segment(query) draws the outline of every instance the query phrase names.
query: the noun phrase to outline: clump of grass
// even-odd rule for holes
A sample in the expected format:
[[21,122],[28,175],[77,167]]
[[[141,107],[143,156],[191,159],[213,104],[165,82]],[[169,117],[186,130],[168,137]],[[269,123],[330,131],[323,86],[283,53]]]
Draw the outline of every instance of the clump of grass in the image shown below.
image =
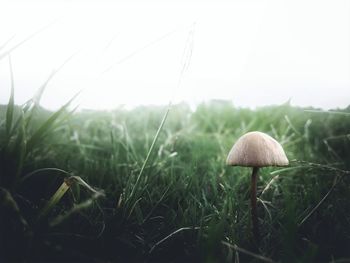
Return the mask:
[[[4,233],[0,241],[1,244],[8,242],[12,237],[11,228],[15,227],[17,234],[22,240],[13,240],[8,244],[19,243],[24,247],[23,251],[29,249],[29,245],[33,242],[33,238],[37,233],[36,229],[39,224],[42,217],[46,216],[51,209],[56,205],[70,187],[73,181],[78,183],[91,191],[95,191],[95,198],[101,196],[101,192],[94,190],[82,179],[78,176],[71,176],[65,179],[61,186],[45,206],[35,201],[34,195],[39,194],[43,199],[45,191],[52,189],[48,185],[54,180],[57,172],[67,175],[70,173],[58,168],[46,167],[37,169],[37,164],[44,162],[51,157],[53,142],[50,137],[55,135],[56,131],[62,127],[67,119],[75,112],[67,109],[76,96],[75,96],[57,111],[52,113],[46,111],[40,107],[40,99],[48,82],[56,72],[51,75],[33,98],[21,106],[16,106],[14,102],[15,90],[11,60],[9,57],[9,61],[11,80],[11,93],[7,107],[1,109],[4,119],[0,123],[0,188],[4,197],[4,201],[0,206],[0,210],[7,211],[16,211],[9,213],[18,217],[25,227],[19,230],[14,224],[15,220],[5,216],[1,228]],[[3,255],[4,259],[11,260],[13,259],[20,260],[14,252],[16,248],[12,246],[3,245],[9,248],[4,250]],[[22,215],[20,207],[21,203],[26,205],[28,215]],[[33,182],[32,177],[41,173],[47,175]],[[14,258],[10,255],[15,255]]]
[[[278,261],[308,262],[350,258],[347,247],[350,243],[348,177],[350,166],[349,117],[345,114],[335,114],[314,112],[286,104],[254,110],[235,108],[231,103],[215,101],[201,104],[194,112],[185,104],[174,105],[169,115],[166,107],[141,107],[130,110],[119,109],[112,112],[84,111],[72,114],[68,103],[55,113],[45,111],[33,100],[22,106],[14,106],[14,89],[8,104],[0,109],[0,163],[0,187],[10,194],[20,216],[27,224],[30,230],[19,233],[9,231],[6,236],[7,240],[25,240],[19,248],[26,260],[115,261],[233,261],[237,262]],[[277,170],[265,169],[258,184],[258,205],[262,238],[258,251],[254,251],[249,234],[249,176],[242,176],[244,169],[227,169],[225,159],[233,141],[250,130],[260,130],[273,136],[282,144],[291,162],[290,167]],[[104,199],[79,184],[70,185],[65,194],[50,203],[50,198],[70,176],[77,176],[97,190],[105,193]],[[44,213],[40,226],[35,226],[39,213]],[[0,202],[0,212],[7,211]]]

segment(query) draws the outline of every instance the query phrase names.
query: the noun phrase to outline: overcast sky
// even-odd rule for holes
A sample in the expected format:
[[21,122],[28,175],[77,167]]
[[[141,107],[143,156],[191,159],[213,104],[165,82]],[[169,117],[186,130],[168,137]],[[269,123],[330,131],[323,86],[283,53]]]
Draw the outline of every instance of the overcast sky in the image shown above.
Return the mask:
[[[43,106],[55,110],[79,91],[83,90],[76,102],[81,108],[110,109],[122,105],[133,106],[141,104],[166,104],[171,100],[175,102],[186,100],[192,104],[211,99],[231,99],[235,105],[253,107],[272,104],[280,104],[290,99],[293,105],[321,107],[327,109],[350,105],[350,0],[286,1],[143,1],[97,1],[0,1],[0,48],[8,39],[12,39],[0,51],[0,55],[36,31],[44,29],[12,52],[11,57],[14,75],[16,103],[22,103],[29,99],[55,69],[61,66],[69,57],[73,56],[49,83],[42,99]],[[7,57],[0,60],[0,103],[7,103],[10,91],[9,61]]]

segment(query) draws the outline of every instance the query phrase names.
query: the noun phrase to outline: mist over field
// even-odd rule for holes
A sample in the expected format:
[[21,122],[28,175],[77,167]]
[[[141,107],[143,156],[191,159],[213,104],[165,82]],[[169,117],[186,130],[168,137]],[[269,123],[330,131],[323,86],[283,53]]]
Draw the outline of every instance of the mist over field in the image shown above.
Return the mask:
[[[277,105],[290,100],[292,105],[327,109],[348,106],[350,99],[350,36],[349,1],[300,1],[292,2],[270,1],[60,1],[3,1],[0,10],[0,22],[1,26],[0,45],[7,43],[1,51],[5,52],[36,32],[38,33],[11,53],[16,89],[16,103],[21,104],[28,100],[53,71],[67,62],[49,83],[41,102],[44,107],[53,110],[57,109],[78,92],[82,90],[77,102],[81,108],[96,109],[113,109],[121,105],[131,108],[141,104],[166,105],[170,100],[175,103],[183,101],[193,105],[212,99],[230,100],[237,106],[254,108],[258,106]],[[1,59],[0,64],[0,103],[6,104],[10,94],[10,73],[7,59]],[[185,64],[187,69],[182,73]]]

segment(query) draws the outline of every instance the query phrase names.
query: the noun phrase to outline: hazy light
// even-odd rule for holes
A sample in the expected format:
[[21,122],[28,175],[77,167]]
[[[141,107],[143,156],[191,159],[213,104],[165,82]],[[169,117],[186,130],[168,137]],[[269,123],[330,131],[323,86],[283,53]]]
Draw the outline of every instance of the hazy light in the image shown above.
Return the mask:
[[[350,101],[350,2],[346,0],[340,1],[156,1],[139,1],[103,2],[97,1],[70,1],[54,2],[50,1],[4,2],[0,3],[0,46],[15,35],[0,54],[39,29],[49,25],[44,30],[11,53],[15,82],[16,103],[22,103],[31,97],[51,73],[72,55],[74,55],[50,82],[42,100],[43,106],[53,109],[58,108],[78,91],[83,90],[77,102],[82,108],[109,109],[122,104],[129,107],[140,104],[167,104],[169,100],[196,103],[210,99],[231,99],[235,105],[252,107],[270,104],[280,104],[290,99],[294,105],[330,108],[347,106]],[[8,59],[0,60],[0,104],[7,103],[10,90],[10,80]],[[189,62],[189,66],[182,76],[180,86],[178,83],[183,65]],[[183,55],[185,49],[189,53],[193,41],[192,55]]]

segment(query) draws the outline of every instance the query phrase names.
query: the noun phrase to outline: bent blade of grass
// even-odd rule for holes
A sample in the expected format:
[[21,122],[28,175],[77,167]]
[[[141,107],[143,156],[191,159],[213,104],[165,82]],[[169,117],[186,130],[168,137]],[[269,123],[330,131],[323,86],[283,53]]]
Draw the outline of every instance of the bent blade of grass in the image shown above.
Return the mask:
[[22,177],[20,180],[21,183],[32,177],[34,175],[38,174],[42,172],[50,171],[54,171],[62,173],[66,175],[70,175],[70,173],[64,170],[57,168],[40,168],[42,169],[38,169],[31,172]]
[[[104,196],[104,193],[98,191],[93,188],[80,177],[78,176],[71,176],[69,177],[64,179],[63,183],[61,185],[53,195],[45,206],[40,213],[38,219],[45,217],[52,209],[61,199],[64,195],[71,187],[72,185],[76,183],[82,186],[93,193],[94,197],[98,198],[96,197]],[[82,206],[84,207],[87,205],[85,204]]]
[[71,176],[69,179],[73,182],[74,182],[82,186],[94,194],[99,195],[104,196],[104,193],[96,190],[93,188],[80,177],[78,176]]

